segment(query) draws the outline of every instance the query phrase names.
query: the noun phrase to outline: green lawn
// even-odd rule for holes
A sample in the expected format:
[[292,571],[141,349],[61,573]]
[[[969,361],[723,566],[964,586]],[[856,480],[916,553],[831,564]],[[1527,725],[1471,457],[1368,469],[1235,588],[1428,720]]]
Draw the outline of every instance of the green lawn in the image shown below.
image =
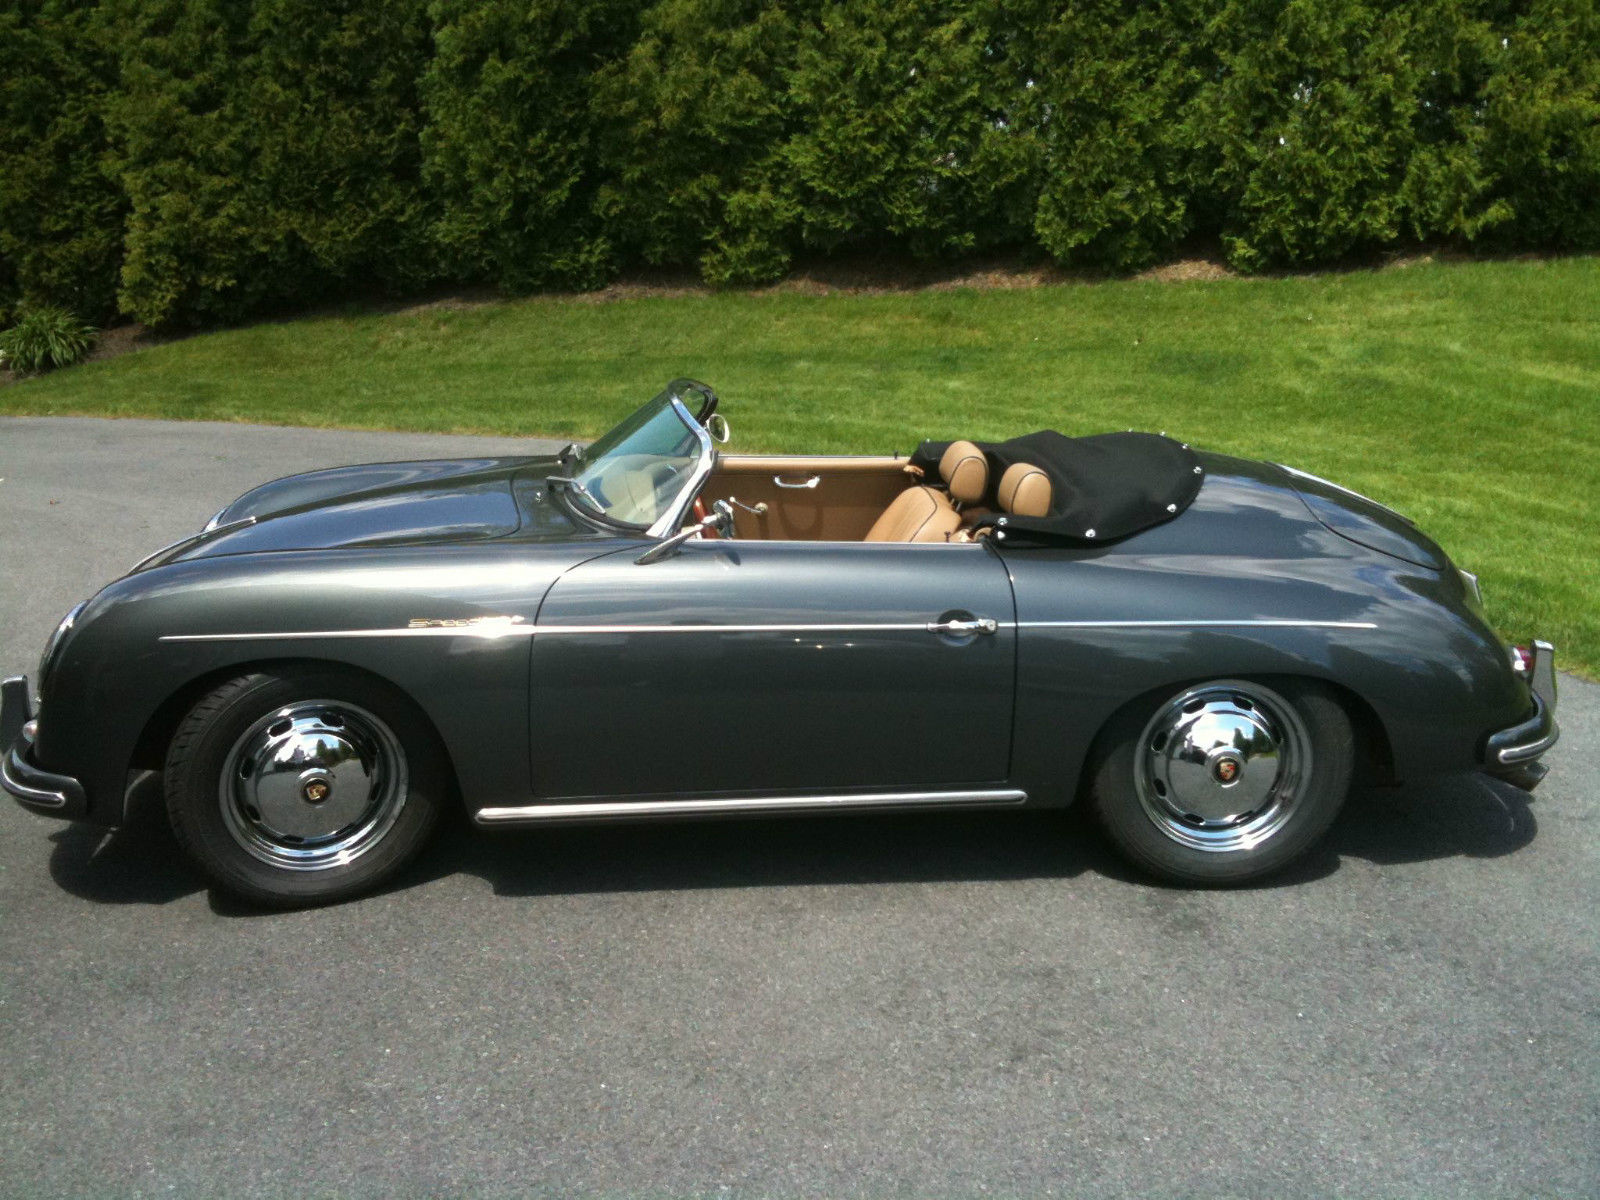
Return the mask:
[[998,438],[1046,426],[1076,434],[1128,427],[1166,431],[1202,447],[1290,462],[1371,495],[1408,513],[1483,580],[1490,612],[1508,636],[1549,636],[1566,666],[1600,678],[1600,260],[1583,259],[1421,266],[1337,275],[1207,282],[1069,284],[1025,290],[812,296],[788,292],[704,294],[607,302],[552,298],[385,314],[355,313],[216,332],[0,389],[0,413],[63,413],[212,419],[375,428],[592,437],[676,374],[703,378],[719,390],[734,431],[733,450],[908,452],[922,436]]

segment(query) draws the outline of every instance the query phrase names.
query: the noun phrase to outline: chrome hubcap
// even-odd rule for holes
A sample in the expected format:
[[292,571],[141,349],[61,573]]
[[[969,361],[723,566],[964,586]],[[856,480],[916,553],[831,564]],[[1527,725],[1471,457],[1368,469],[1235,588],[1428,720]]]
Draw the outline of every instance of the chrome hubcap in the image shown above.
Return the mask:
[[1140,740],[1135,772],[1136,791],[1145,813],[1164,834],[1183,845],[1205,851],[1233,851],[1255,847],[1280,830],[1292,814],[1310,765],[1310,741],[1302,720],[1286,700],[1260,684],[1218,680],[1183,692],[1162,706],[1147,725]]
[[318,870],[348,864],[383,838],[398,817],[407,791],[405,758],[392,731],[371,712],[341,701],[312,700],[281,707],[257,721],[237,740],[225,760],[220,783],[221,810],[228,833],[251,855],[274,866],[296,870]]

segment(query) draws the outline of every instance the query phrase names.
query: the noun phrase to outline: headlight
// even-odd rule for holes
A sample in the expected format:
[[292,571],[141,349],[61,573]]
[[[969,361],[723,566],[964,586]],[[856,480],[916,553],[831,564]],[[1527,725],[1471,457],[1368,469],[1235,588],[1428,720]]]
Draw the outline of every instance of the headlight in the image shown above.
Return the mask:
[[87,603],[83,601],[72,608],[61,621],[46,643],[39,665],[35,691],[41,699],[46,677],[53,664],[53,659],[59,650],[66,635],[71,629]]

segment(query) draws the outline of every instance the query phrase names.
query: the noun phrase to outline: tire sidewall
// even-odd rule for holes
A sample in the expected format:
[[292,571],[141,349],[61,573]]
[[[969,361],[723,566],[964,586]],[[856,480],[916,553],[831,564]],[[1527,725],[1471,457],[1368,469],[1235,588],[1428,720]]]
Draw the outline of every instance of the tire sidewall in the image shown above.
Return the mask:
[[1190,885],[1221,885],[1241,883],[1279,871],[1308,851],[1326,832],[1348,797],[1355,755],[1353,726],[1344,708],[1328,688],[1309,680],[1257,680],[1245,678],[1238,681],[1274,693],[1297,712],[1309,737],[1309,767],[1293,812],[1283,826],[1261,843],[1248,849],[1210,851],[1184,846],[1164,833],[1146,812],[1137,795],[1135,780],[1136,759],[1146,726],[1161,705],[1184,689],[1176,689],[1123,710],[1107,727],[1090,776],[1093,809],[1104,830],[1131,861],[1162,879]]
[[[265,673],[234,680],[201,700],[181,724],[164,775],[169,814],[180,841],[220,885],[247,898],[270,905],[293,906],[329,902],[365,891],[396,871],[422,847],[437,819],[447,787],[432,729],[410,703],[381,684],[352,673],[322,670]],[[219,793],[220,775],[231,748],[252,724],[279,707],[313,698],[343,701],[365,709],[391,727],[405,758],[407,786],[398,816],[383,836],[350,863],[316,870],[277,868],[251,855],[226,828]]]

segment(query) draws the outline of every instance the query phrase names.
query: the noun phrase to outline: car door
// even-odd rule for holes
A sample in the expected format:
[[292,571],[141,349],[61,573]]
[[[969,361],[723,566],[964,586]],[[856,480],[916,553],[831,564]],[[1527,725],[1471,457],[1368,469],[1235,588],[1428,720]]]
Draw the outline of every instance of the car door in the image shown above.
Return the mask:
[[1009,575],[999,557],[982,545],[692,541],[673,557],[639,565],[637,547],[589,561],[564,575],[545,597],[531,644],[531,764],[538,799],[729,794],[779,795],[859,789],[899,791],[1002,782],[1009,772],[1016,636]]

